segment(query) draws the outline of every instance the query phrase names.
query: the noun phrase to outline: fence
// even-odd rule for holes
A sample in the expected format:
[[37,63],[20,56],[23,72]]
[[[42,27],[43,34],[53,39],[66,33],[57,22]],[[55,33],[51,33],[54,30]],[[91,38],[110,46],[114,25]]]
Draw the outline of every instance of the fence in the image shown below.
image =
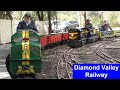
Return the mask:
[[[11,37],[15,32],[16,34],[16,29],[19,22],[19,20],[11,20],[13,21],[9,20],[0,19],[0,45],[2,43],[6,43],[11,42]],[[34,22],[36,23],[36,26],[40,33],[40,35],[47,35],[48,33],[48,27],[46,27],[43,23],[45,22],[39,21]]]

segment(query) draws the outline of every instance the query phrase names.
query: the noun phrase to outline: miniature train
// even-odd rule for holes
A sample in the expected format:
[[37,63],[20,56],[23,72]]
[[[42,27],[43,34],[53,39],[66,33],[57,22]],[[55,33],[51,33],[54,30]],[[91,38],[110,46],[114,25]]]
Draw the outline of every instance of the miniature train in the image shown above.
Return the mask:
[[36,77],[36,73],[40,73],[42,64],[41,56],[41,52],[40,37],[37,33],[32,30],[21,30],[17,32],[11,37],[11,49],[10,54],[6,59],[6,66],[8,71],[10,75],[13,79],[22,78],[34,78]]
[[[47,46],[58,43],[65,41],[67,41],[68,46],[72,47],[72,48],[81,46],[85,44],[97,41],[100,39],[114,37],[120,36],[120,32],[119,31],[115,31],[107,32],[106,35],[103,35],[102,32],[96,29],[95,29],[91,31],[91,30],[87,28],[83,28],[81,29],[70,29],[68,33],[66,32],[64,33],[54,34],[43,36],[38,35],[37,33],[32,30],[21,30],[17,32],[13,35],[12,34],[11,41],[11,50],[9,55],[7,56],[6,61],[6,66],[8,71],[10,75],[13,79],[22,78],[36,78],[36,74],[41,72],[42,64],[41,53],[41,49]],[[89,36],[90,35],[92,36]]]
[[79,29],[73,29],[69,30],[69,35],[68,46],[70,46],[72,48],[79,47],[85,44],[86,44],[90,43],[95,42],[101,39],[108,38],[119,37],[120,35],[120,31],[115,31],[117,30],[111,31],[107,31],[106,30],[105,35],[103,31],[100,31],[97,29],[90,30],[89,28],[83,28]]

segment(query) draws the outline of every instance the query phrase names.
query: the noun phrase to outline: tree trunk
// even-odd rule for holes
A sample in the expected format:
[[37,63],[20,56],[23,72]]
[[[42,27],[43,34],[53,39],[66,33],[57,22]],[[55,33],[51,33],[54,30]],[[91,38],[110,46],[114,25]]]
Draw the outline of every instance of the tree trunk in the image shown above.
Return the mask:
[[49,26],[48,31],[49,29],[49,34],[51,34],[51,11],[48,11],[48,16]]
[[39,21],[43,21],[43,12],[42,10],[40,14],[40,11],[36,11],[37,13],[37,14]]
[[83,14],[84,20],[84,26],[86,24],[86,20],[87,16],[86,15],[86,11],[81,12],[82,16]]
[[43,11],[41,11],[41,15],[40,20],[43,21]]
[[37,12],[37,15],[40,22],[41,20],[39,11],[35,11]]
[[84,21],[86,25],[86,11],[84,11]]

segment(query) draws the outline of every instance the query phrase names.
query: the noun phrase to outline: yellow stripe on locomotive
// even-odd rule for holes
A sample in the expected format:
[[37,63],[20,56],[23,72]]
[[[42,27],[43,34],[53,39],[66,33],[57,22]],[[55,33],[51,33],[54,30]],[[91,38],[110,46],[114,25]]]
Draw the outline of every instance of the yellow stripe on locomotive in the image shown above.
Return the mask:
[[77,38],[77,34],[79,33],[76,32],[71,32],[73,33],[69,33],[69,39],[73,40]]

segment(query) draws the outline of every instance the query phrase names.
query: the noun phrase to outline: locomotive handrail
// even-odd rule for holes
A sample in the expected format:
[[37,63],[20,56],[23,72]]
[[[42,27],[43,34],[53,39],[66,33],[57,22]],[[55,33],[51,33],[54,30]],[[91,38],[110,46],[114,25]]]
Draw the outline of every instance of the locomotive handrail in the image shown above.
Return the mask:
[[88,28],[80,28],[83,29],[90,29]]

